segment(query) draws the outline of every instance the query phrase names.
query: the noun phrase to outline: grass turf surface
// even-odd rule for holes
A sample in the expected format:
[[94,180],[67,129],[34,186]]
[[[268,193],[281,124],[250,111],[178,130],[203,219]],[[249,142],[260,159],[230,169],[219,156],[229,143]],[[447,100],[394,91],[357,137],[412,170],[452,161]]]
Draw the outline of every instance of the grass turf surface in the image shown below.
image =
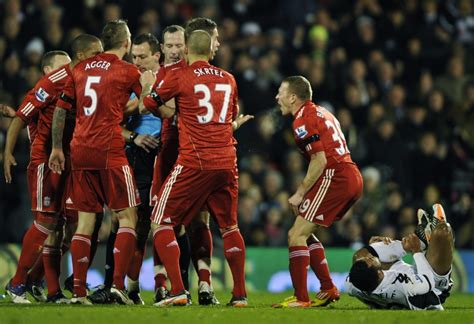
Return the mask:
[[[99,305],[91,306],[69,305],[54,305],[34,303],[30,305],[17,305],[10,303],[8,298],[0,301],[0,323],[27,323],[31,324],[46,323],[72,323],[76,324],[89,323],[160,323],[258,323],[278,322],[295,323],[301,322],[324,323],[381,323],[385,324],[392,323],[458,323],[463,324],[474,323],[474,295],[468,294],[454,294],[445,302],[445,312],[425,311],[418,312],[412,311],[370,310],[363,304],[354,298],[344,294],[339,301],[325,308],[297,309],[272,309],[270,305],[284,299],[288,294],[250,293],[249,307],[244,309],[236,309],[224,306],[205,307],[196,305],[185,307],[158,308],[151,305],[152,293],[143,293],[143,298],[148,305],[142,306]],[[218,291],[217,296],[224,305],[230,298],[230,294]],[[197,295],[192,297],[197,303]]]

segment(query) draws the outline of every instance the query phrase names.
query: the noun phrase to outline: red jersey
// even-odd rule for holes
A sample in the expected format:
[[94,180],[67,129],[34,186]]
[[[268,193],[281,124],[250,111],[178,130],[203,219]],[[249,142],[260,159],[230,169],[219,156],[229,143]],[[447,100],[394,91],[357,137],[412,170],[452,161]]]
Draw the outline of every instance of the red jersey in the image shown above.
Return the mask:
[[[178,138],[178,129],[176,120],[177,118],[175,114],[173,117],[163,119],[162,123],[161,136],[163,142],[170,138]],[[162,66],[158,72],[157,76],[156,81],[153,87],[154,89],[159,88],[163,81],[165,77],[170,71],[187,66],[187,62],[183,59],[177,62],[168,64]],[[143,102],[146,108],[150,107],[150,110],[154,108],[157,109],[158,107],[156,102],[149,97],[146,97]]]
[[238,112],[238,101],[236,81],[231,74],[204,61],[198,61],[189,66],[173,70],[173,73],[168,73],[160,86],[151,95],[160,105],[175,97],[178,115],[179,145],[179,152],[177,163],[192,168],[204,170],[220,170],[236,168],[236,151],[235,146],[236,142],[233,136],[232,122]]
[[[30,161],[30,165],[37,165],[48,161],[52,146],[51,131],[54,112],[57,101],[67,81],[71,76],[71,71],[68,64],[42,77],[37,83],[34,88],[29,91],[19,108],[16,114],[28,125],[28,130],[31,144]],[[74,116],[72,110],[66,121],[63,139],[63,147],[65,154],[69,154],[69,146],[74,128]]]
[[310,101],[306,101],[300,109],[296,112],[293,123],[293,127],[295,140],[298,147],[308,161],[311,159],[311,155],[319,152],[324,151],[327,161],[326,169],[338,163],[353,163],[346,142],[343,132],[341,130],[339,122],[334,115],[324,108],[316,105]]
[[140,80],[140,74],[137,67],[120,59],[115,54],[102,53],[77,64],[73,69],[71,81],[66,86],[62,96],[58,101],[58,107],[65,109],[71,109],[71,103],[75,100],[77,110],[76,125],[71,145],[71,161],[73,170],[88,169],[105,169],[119,167],[127,163],[124,147],[125,143],[120,125],[123,120],[123,113],[132,91],[139,97],[141,92]]

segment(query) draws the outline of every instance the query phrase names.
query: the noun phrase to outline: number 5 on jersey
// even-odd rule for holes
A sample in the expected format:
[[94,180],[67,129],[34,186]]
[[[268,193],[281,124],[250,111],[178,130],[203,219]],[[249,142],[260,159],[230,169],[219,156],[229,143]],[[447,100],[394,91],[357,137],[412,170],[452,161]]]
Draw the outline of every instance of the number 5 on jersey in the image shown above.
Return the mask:
[[88,107],[84,107],[85,115],[88,116],[92,115],[95,111],[97,107],[97,93],[92,87],[93,84],[97,84],[100,83],[101,76],[89,76],[87,79],[84,92],[84,95],[90,97],[91,99],[91,105]]
[[[198,103],[200,107],[203,107],[207,109],[206,114],[202,115],[197,115],[198,122],[202,124],[209,123],[212,119],[214,115],[214,108],[211,102],[211,92],[208,86],[204,84],[195,84],[194,89],[195,94],[201,91],[204,95],[204,97],[200,99]],[[216,84],[214,91],[219,92],[224,92],[224,98],[223,102],[219,116],[218,123],[225,123],[227,113],[230,99],[231,91],[231,86],[228,84]]]

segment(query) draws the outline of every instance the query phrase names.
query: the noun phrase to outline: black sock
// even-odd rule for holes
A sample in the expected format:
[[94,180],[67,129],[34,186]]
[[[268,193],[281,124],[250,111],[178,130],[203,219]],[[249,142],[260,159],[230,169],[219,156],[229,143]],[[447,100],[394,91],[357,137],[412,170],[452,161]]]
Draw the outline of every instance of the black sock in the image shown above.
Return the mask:
[[113,281],[114,265],[114,255],[113,253],[116,236],[117,234],[114,232],[110,232],[110,234],[107,241],[106,254],[105,275],[104,284],[106,288],[111,288],[112,286]]
[[184,286],[186,290],[189,290],[189,282],[188,273],[191,257],[191,252],[188,235],[186,234],[185,234],[177,238],[177,240],[180,250],[180,261],[179,259],[181,273]]

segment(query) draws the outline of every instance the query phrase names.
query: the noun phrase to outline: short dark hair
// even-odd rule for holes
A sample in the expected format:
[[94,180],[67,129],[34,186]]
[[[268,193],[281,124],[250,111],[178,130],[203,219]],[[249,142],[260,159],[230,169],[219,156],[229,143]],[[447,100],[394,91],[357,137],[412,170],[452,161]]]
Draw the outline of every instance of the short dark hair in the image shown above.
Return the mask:
[[349,280],[354,286],[362,291],[367,292],[372,292],[378,285],[378,270],[373,267],[369,267],[367,263],[363,260],[357,260],[352,266],[349,273]]
[[164,42],[164,37],[165,33],[174,33],[179,31],[185,33],[185,29],[182,26],[178,25],[169,25],[163,30],[161,35],[163,44]]
[[101,42],[99,38],[93,35],[87,34],[82,34],[74,38],[74,39],[71,44],[71,48],[72,56],[76,58],[78,53],[84,51],[97,42]]
[[154,54],[160,50],[160,44],[158,40],[153,34],[149,33],[145,33],[139,35],[134,38],[132,43],[135,45],[139,45],[141,44],[148,43],[149,46],[152,53],[153,54]]
[[186,44],[189,50],[189,54],[204,55],[210,55],[211,51],[211,41],[212,43],[211,37],[207,31],[203,30],[196,30],[188,35]]
[[299,99],[304,100],[311,100],[312,98],[312,91],[310,82],[305,78],[305,77],[297,75],[299,76],[290,76],[283,80],[283,82],[288,83],[290,92],[295,94]]
[[186,40],[192,32],[196,30],[203,30],[207,32],[212,36],[214,29],[218,28],[217,27],[217,24],[212,20],[208,18],[201,17],[197,17],[190,20],[186,23],[185,32],[185,34]]
[[103,29],[101,37],[103,44],[104,50],[106,51],[120,48],[122,44],[128,37],[127,32],[127,21],[120,19],[117,20],[111,21],[106,24]]
[[41,61],[41,67],[42,71],[46,66],[52,66],[55,57],[59,55],[68,56],[68,53],[64,51],[58,50],[53,50],[55,51],[50,51],[44,54]]

